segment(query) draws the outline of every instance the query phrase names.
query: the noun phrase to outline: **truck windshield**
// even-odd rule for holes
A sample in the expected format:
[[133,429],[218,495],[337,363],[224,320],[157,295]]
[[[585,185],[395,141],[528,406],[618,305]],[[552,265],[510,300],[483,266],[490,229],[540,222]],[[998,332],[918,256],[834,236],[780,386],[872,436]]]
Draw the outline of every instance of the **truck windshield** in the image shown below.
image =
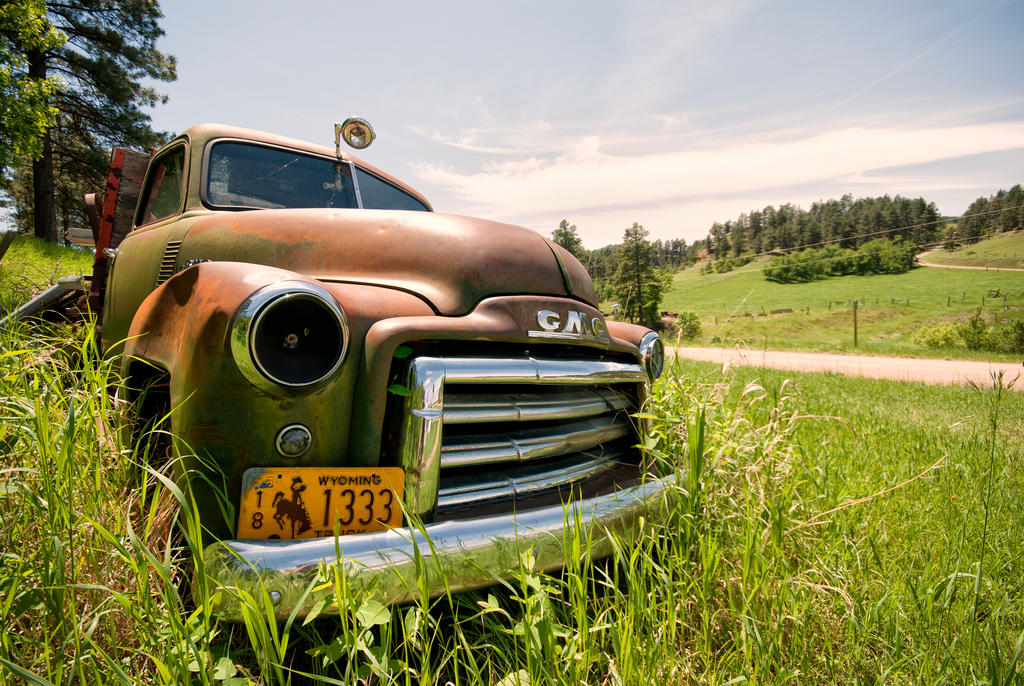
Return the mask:
[[215,143],[209,153],[205,194],[208,204],[223,207],[268,208],[353,208],[357,206],[351,176],[349,164],[287,150],[231,141]]

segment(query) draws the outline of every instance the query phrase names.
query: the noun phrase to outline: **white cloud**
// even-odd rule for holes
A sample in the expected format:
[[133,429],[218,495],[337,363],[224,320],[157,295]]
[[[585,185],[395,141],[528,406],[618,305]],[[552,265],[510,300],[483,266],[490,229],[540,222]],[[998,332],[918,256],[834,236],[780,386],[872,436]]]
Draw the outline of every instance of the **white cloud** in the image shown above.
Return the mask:
[[555,135],[551,123],[543,120],[537,120],[516,126],[484,127],[470,127],[458,129],[457,135],[446,134],[436,129],[430,129],[421,125],[412,125],[408,127],[410,131],[434,143],[447,147],[478,153],[498,155],[514,155],[552,153],[559,149],[559,137]]
[[[595,245],[618,240],[621,229],[636,219],[662,237],[681,236],[680,226],[701,226],[699,231],[687,228],[690,239],[703,235],[712,220],[725,220],[749,209],[782,202],[803,202],[803,198],[784,195],[781,190],[801,187],[812,201],[823,198],[821,193],[811,196],[808,187],[841,185],[855,195],[902,192],[880,175],[867,176],[868,172],[1024,147],[1024,121],[912,129],[851,127],[771,142],[748,141],[638,155],[611,154],[598,136],[581,137],[555,158],[537,157],[482,167],[470,174],[431,164],[418,165],[415,172],[423,180],[446,189],[454,211],[542,227],[569,216]],[[589,220],[600,237],[590,239]],[[942,182],[943,189],[956,185]]]
[[673,129],[688,125],[689,117],[686,113],[678,115],[665,114],[659,115],[655,115],[654,119],[665,129]]
[[428,130],[419,126],[409,126],[411,131],[435,143],[445,146],[478,153],[510,155],[523,153],[522,149],[479,143],[480,129],[470,128],[462,129],[459,133],[459,137],[455,138],[444,134],[436,130]]
[[481,118],[486,121],[489,121],[495,118],[481,95],[475,95],[473,101],[476,106]]

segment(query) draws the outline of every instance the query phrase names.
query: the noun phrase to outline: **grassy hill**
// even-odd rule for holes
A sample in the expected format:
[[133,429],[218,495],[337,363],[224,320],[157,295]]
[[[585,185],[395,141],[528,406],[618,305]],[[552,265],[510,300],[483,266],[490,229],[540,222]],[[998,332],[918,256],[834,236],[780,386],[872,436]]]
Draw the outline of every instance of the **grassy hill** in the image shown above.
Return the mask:
[[1024,231],[1000,234],[983,241],[951,251],[941,250],[929,255],[927,260],[932,263],[955,266],[989,267],[1002,268],[1024,268]]
[[72,248],[63,248],[29,236],[18,236],[0,261],[0,315],[16,307],[63,276],[91,273],[94,259],[92,249]]
[[[978,309],[990,324],[1024,320],[1024,272],[995,272],[918,267],[905,274],[839,277],[806,283],[782,284],[766,281],[761,274],[766,258],[729,273],[701,275],[699,267],[692,267],[677,274],[661,308],[670,312],[693,311],[702,319],[703,335],[696,343],[707,345],[744,345],[769,348],[856,352],[893,355],[1013,359],[1013,355],[974,353],[958,348],[942,349],[929,348],[914,341],[911,335],[923,326],[933,326],[948,322],[966,322]],[[853,346],[853,301],[858,300],[858,347]]]

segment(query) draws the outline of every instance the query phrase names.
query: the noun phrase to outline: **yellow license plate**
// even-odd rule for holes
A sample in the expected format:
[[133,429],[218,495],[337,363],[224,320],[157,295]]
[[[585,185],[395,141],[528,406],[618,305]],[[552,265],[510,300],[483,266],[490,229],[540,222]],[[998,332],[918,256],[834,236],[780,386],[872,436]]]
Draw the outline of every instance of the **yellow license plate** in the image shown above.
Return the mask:
[[402,521],[401,503],[405,472],[400,468],[306,468],[284,467],[280,468],[254,468],[244,471],[237,535],[238,539],[295,539],[333,536],[336,528],[340,536],[399,527]]

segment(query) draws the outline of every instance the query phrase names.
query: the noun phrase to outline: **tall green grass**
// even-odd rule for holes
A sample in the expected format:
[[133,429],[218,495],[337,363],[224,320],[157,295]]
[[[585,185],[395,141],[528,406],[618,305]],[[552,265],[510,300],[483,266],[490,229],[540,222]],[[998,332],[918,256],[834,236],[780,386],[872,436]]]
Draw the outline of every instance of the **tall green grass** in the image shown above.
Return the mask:
[[0,644],[0,663],[12,672],[36,683],[94,683],[131,677],[144,681],[184,680],[189,660],[209,661],[212,627],[204,616],[189,616],[178,588],[189,572],[180,552],[172,547],[158,510],[144,457],[128,440],[131,435],[129,410],[116,402],[108,390],[117,384],[113,360],[100,360],[90,326],[71,330],[55,330],[45,337],[19,328],[0,334],[0,393],[3,419],[0,506],[2,512],[0,582],[3,593],[5,628]]
[[[777,583],[763,609],[780,613],[815,595],[814,607],[791,613],[788,635],[812,649],[798,669],[813,681],[956,683],[1018,683],[1021,641],[1024,636],[1020,528],[1024,515],[1020,466],[1024,453],[1024,401],[1020,393],[1006,393],[997,379],[991,387],[969,390],[849,378],[828,374],[795,374],[799,407],[808,420],[792,433],[804,457],[791,479],[809,511],[787,524],[784,539],[792,538],[798,554],[785,560],[772,556],[765,562],[778,568],[757,579]],[[793,382],[794,374],[744,369],[734,371],[728,398],[739,398],[738,387],[756,380],[769,395],[782,394]],[[687,373],[719,374],[712,365],[687,365]],[[808,634],[808,621],[822,623]]]
[[131,410],[115,400],[117,360],[100,361],[89,327],[40,333],[23,327],[0,334],[0,600],[4,625],[0,638],[0,679],[39,683],[294,683],[453,684],[852,683],[1019,683],[1020,638],[1024,634],[1021,479],[1024,414],[1021,395],[859,380],[827,375],[797,375],[678,363],[654,389],[645,446],[654,462],[675,478],[673,500],[628,534],[617,535],[611,558],[590,562],[591,531],[570,534],[566,570],[546,574],[525,554],[515,578],[482,591],[429,598],[420,587],[412,604],[388,608],[368,589],[353,591],[336,568],[324,567],[308,592],[329,593],[314,617],[278,620],[266,592],[245,597],[245,622],[226,624],[211,614],[215,593],[202,578],[202,533],[188,489],[170,475],[167,456],[133,426]]
[[0,317],[24,302],[35,292],[41,291],[63,276],[91,274],[94,258],[92,250],[60,247],[30,236],[18,236],[0,261]]

